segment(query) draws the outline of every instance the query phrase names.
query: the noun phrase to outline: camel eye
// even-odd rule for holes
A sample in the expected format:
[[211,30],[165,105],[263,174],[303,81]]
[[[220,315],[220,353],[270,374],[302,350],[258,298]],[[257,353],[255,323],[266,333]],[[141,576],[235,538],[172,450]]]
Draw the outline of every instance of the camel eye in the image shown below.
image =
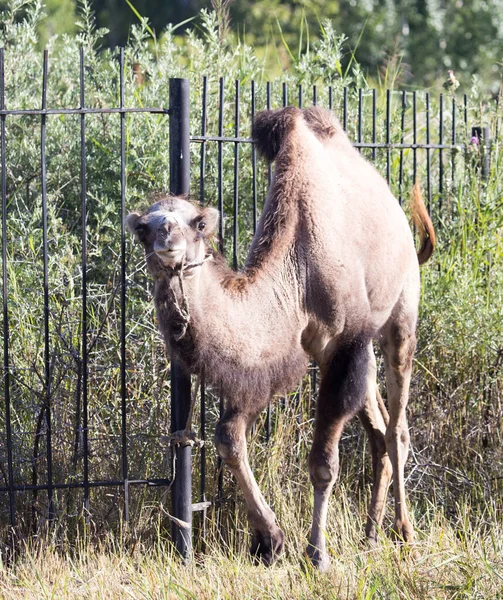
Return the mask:
[[147,227],[145,224],[141,223],[137,225],[135,229],[136,233],[140,239],[143,239],[145,236],[147,232]]
[[198,230],[200,231],[204,231],[205,227],[206,227],[206,223],[204,221],[200,221],[197,226]]

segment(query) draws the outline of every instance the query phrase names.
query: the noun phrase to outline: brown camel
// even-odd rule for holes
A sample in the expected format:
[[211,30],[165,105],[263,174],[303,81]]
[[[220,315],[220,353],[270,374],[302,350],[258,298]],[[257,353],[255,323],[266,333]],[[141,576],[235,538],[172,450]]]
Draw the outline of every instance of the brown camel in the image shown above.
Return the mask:
[[[373,487],[365,535],[372,541],[382,523],[388,486],[392,475],[395,506],[395,532],[401,541],[412,542],[414,533],[407,511],[403,473],[409,444],[406,410],[414,349],[420,282],[418,263],[426,262],[433,250],[435,233],[416,185],[413,195],[413,217],[422,242],[417,255],[405,215],[379,173],[355,150],[333,114],[318,108],[288,108],[258,114],[252,132],[258,149],[269,161],[276,160],[275,174],[243,272],[235,272],[226,266],[224,259],[210,248],[209,240],[217,230],[218,210],[203,208],[178,197],[166,197],[153,204],[144,214],[134,212],[128,216],[127,225],[145,247],[148,268],[155,278],[155,301],[159,325],[167,345],[192,373],[205,372],[206,379],[223,391],[227,405],[215,433],[216,450],[235,476],[244,494],[253,535],[251,552],[268,565],[283,549],[283,534],[257,484],[248,463],[246,435],[260,411],[266,407],[272,395],[289,392],[304,375],[309,355],[320,365],[321,381],[308,471],[314,488],[313,523],[307,551],[313,563],[322,570],[329,565],[324,536],[329,496],[338,473],[338,444],[345,423],[358,413],[369,436],[373,462]],[[376,385],[376,367],[372,341],[377,339],[383,354],[387,381],[389,417]]]

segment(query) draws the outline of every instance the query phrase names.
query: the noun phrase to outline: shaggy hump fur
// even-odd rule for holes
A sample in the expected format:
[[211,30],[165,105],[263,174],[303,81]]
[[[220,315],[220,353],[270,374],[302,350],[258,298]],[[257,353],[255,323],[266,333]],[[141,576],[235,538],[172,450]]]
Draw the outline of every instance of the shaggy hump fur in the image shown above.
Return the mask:
[[259,153],[270,162],[275,160],[279,152],[283,148],[288,137],[293,128],[297,116],[301,115],[310,128],[320,140],[328,139],[334,135],[341,127],[336,118],[331,111],[317,107],[308,108],[303,110],[293,107],[287,107],[281,109],[264,111],[257,114],[253,122],[252,135]]
[[263,111],[257,114],[254,119],[252,129],[252,136],[259,154],[264,157],[270,162],[274,160],[294,126],[296,116],[302,112],[294,106],[280,109]]

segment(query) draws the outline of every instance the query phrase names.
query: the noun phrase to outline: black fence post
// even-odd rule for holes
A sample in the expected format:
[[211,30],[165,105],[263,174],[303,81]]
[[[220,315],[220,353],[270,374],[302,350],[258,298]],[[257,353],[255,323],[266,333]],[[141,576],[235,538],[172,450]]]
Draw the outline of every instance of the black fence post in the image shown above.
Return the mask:
[[[170,142],[170,193],[177,195],[188,194],[190,185],[190,104],[189,83],[188,79],[171,79],[169,88]],[[192,491],[191,468],[191,445],[172,448],[175,455],[175,470],[172,491],[172,513],[174,517],[186,523],[187,527],[181,527],[173,521],[172,528],[172,538],[177,549],[184,559],[189,559],[192,552]],[[190,409],[191,395],[191,384],[190,377],[178,362],[171,360],[171,425],[172,433],[185,428]]]

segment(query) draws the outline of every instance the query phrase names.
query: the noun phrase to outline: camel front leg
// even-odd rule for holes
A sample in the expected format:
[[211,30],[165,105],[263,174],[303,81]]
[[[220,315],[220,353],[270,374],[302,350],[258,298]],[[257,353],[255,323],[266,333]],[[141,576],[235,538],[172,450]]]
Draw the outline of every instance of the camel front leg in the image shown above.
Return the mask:
[[216,448],[219,455],[234,475],[244,496],[248,511],[248,516],[253,535],[250,551],[253,557],[267,565],[272,564],[282,551],[284,542],[284,535],[282,531],[277,525],[275,515],[262,494],[249,465],[246,438],[249,423],[255,418],[231,410],[227,410],[217,425],[215,435]]

